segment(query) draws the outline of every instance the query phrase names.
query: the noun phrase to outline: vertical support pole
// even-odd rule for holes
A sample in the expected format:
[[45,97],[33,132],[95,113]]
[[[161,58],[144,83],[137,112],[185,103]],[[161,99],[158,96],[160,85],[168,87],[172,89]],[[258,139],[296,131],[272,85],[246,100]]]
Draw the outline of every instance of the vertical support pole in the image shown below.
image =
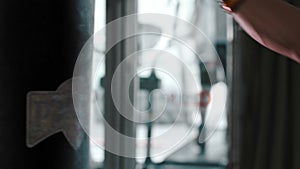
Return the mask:
[[[111,127],[118,132],[127,136],[135,137],[135,124],[121,115],[116,108],[113,101],[111,93],[111,84],[114,73],[120,63],[129,55],[137,50],[137,44],[135,38],[131,39],[127,39],[114,46],[106,55],[106,73],[104,82],[105,94],[105,119],[110,127]],[[106,23],[108,23],[123,16],[136,13],[137,7],[136,0],[106,0]],[[104,169],[135,168],[136,158],[123,157],[111,152],[105,151]],[[124,152],[129,153],[134,156],[135,152],[135,142],[128,142],[119,137],[112,134],[105,130],[105,147],[109,147],[118,152]],[[128,99],[124,96],[128,96],[128,91],[131,98],[134,98],[134,93],[135,89],[131,90],[125,88],[123,84],[131,80],[134,77],[129,77],[131,73],[135,71],[136,63],[130,63],[123,72],[128,72],[117,78],[117,87],[113,87],[116,89],[121,103],[125,102],[124,99]],[[113,28],[116,30],[111,30],[107,32],[107,37],[114,38],[120,38],[122,34],[126,33],[126,31],[135,31],[137,23],[132,23],[128,24],[125,20],[125,24]],[[123,105],[122,110],[125,110],[127,115],[132,116],[134,111],[132,106],[128,105]],[[109,44],[110,39],[106,38],[106,43]],[[133,83],[134,88],[136,88],[136,83]]]

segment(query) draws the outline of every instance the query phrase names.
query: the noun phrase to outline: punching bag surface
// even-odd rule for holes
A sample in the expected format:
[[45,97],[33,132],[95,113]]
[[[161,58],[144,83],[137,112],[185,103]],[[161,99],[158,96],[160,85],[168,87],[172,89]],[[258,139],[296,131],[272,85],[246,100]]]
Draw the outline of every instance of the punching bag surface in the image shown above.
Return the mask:
[[88,169],[88,163],[89,148],[87,135],[77,150],[72,148],[62,133],[58,133],[53,135],[32,148],[26,147],[26,96],[29,91],[55,91],[59,85],[72,77],[74,65],[81,48],[92,33],[93,29],[93,9],[94,5],[92,0],[85,1],[81,0],[56,0],[48,1],[28,0],[26,1],[17,0],[13,1],[0,1],[0,95],[0,169],[38,169],[42,168],[47,169]]

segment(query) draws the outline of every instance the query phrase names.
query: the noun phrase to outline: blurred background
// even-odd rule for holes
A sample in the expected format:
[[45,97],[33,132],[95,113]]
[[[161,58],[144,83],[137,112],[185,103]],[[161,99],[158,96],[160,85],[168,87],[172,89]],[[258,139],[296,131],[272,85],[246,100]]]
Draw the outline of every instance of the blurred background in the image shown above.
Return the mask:
[[[217,54],[207,55],[201,61],[190,49],[171,38],[160,35],[148,35],[137,38],[136,42],[139,50],[147,50],[141,52],[137,58],[136,68],[138,72],[139,86],[136,93],[135,107],[139,110],[147,112],[150,101],[152,114],[157,117],[151,125],[152,137],[150,148],[151,163],[146,160],[148,148],[147,137],[148,123],[136,123],[136,165],[147,168],[166,168],[170,167],[183,168],[198,166],[204,168],[225,168],[228,163],[228,121],[225,109],[221,110],[223,114],[220,121],[207,122],[207,128],[213,128],[217,125],[215,133],[204,145],[197,144],[200,123],[205,122],[205,116],[200,116],[200,92],[206,90],[215,97],[226,98],[227,90],[225,73],[228,61],[232,57],[231,46],[233,31],[232,22],[232,18],[219,8],[216,2],[207,0],[199,1],[190,0],[180,1],[165,0],[161,1],[152,1],[140,0],[135,3],[138,14],[163,14],[177,17],[192,24],[200,30],[206,37],[196,36],[193,27],[183,29],[181,25],[174,20],[172,24],[165,23],[160,20],[154,20],[149,17],[137,17],[138,27],[141,32],[152,31],[164,33],[163,30],[172,30],[172,35],[184,34],[184,41],[191,41],[196,45],[195,49],[199,51],[205,51],[208,45],[212,46]],[[103,166],[105,155],[104,151],[105,143],[105,127],[104,120],[98,108],[92,110],[90,133],[92,138],[90,145],[91,166],[95,168]],[[97,64],[92,72],[97,72],[93,81],[94,101],[98,103],[102,113],[105,114],[105,89],[103,85],[105,74],[105,64],[101,64],[100,68]],[[96,0],[95,5],[94,32],[103,31],[106,24],[106,0]],[[155,76],[160,82],[159,91],[143,88],[143,79],[147,79],[154,70],[141,70],[146,66],[154,67]],[[104,54],[104,45],[95,37],[94,47],[98,48],[93,56],[96,63]],[[217,79],[206,82],[203,80],[206,68],[200,64],[206,62],[211,68],[211,73]],[[184,137],[190,129],[190,133],[180,146],[174,146],[171,150],[166,152],[172,145],[176,145],[180,138]],[[219,112],[208,110],[201,110],[216,120]],[[147,121],[148,115],[135,117],[140,121]],[[149,52],[148,48],[162,51]],[[214,87],[216,85],[223,85],[220,90]],[[163,68],[169,72],[164,72],[158,69]],[[217,107],[225,106],[220,103]],[[218,56],[221,60],[218,64]]]

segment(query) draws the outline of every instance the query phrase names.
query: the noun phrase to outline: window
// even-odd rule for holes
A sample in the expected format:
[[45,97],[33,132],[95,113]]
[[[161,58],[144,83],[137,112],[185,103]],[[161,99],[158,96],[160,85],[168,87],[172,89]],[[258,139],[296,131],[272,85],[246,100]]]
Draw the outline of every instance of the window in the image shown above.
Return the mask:
[[[144,114],[135,118],[141,121],[147,121],[149,110],[155,118],[151,124],[151,136],[158,139],[153,139],[150,145],[151,165],[163,167],[172,166],[180,166],[177,168],[187,168],[194,165],[219,167],[220,168],[226,166],[228,159],[227,124],[226,113],[219,120],[207,120],[207,131],[217,126],[212,136],[203,144],[198,145],[197,141],[200,124],[206,119],[219,119],[219,113],[213,113],[213,109],[210,103],[205,109],[207,115],[201,116],[199,104],[199,94],[206,89],[202,82],[204,76],[202,71],[211,69],[215,76],[217,83],[211,85],[208,90],[212,100],[219,98],[226,98],[226,85],[221,81],[226,81],[225,73],[219,70],[223,68],[214,57],[205,57],[208,59],[200,62],[195,53],[181,43],[167,36],[159,35],[145,35],[136,38],[139,49],[149,48],[155,50],[146,50],[138,53],[137,66],[137,75],[133,78],[138,78],[138,84],[139,88],[135,93],[135,101],[134,106]],[[159,32],[165,29],[169,29],[175,34],[181,34],[190,33],[185,36],[185,40],[193,43],[199,51],[208,49],[207,45],[213,45],[217,51],[225,69],[230,57],[230,29],[227,25],[230,20],[214,1],[208,0],[137,0],[137,14],[144,14],[146,13],[163,14],[185,21],[194,25],[202,31],[205,36],[206,40],[201,40],[201,37],[195,37],[193,33],[189,27],[183,27],[174,20],[173,24],[161,24],[161,22],[137,16],[138,24],[138,29],[154,31]],[[92,168],[100,168],[104,160],[105,132],[104,123],[97,109],[92,109],[90,131],[91,141],[90,148]],[[149,123],[136,123],[136,160],[139,167],[145,165],[147,151],[147,134],[149,127]],[[104,111],[104,95],[105,91],[102,84],[105,74],[105,63],[100,66],[95,64],[93,72],[97,78],[93,79],[93,84],[94,100],[93,104],[97,103],[102,111]],[[99,31],[105,24],[105,5],[105,0],[96,0],[95,9],[95,32]],[[143,88],[144,80],[146,84],[155,83],[159,84],[159,90],[148,90],[147,86]],[[101,56],[105,50],[105,44],[101,45],[95,45],[95,51]],[[201,62],[207,62],[205,69],[201,69]],[[188,132],[190,132],[183,141],[177,142]],[[150,81],[150,77],[156,76],[157,80]],[[156,67],[173,72],[170,74],[162,69],[155,69]],[[155,67],[153,69],[141,69],[145,67]],[[206,41],[208,39],[213,44],[210,44]],[[98,63],[96,56],[94,62]]]

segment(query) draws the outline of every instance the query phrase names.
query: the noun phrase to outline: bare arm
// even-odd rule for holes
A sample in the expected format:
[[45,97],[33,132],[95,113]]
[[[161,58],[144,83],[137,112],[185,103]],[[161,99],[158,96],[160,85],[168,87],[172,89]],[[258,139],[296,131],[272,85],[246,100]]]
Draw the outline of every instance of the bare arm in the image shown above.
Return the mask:
[[257,41],[263,45],[300,63],[300,9],[280,0],[245,0],[245,1],[236,12],[231,13],[235,19],[248,34]]

